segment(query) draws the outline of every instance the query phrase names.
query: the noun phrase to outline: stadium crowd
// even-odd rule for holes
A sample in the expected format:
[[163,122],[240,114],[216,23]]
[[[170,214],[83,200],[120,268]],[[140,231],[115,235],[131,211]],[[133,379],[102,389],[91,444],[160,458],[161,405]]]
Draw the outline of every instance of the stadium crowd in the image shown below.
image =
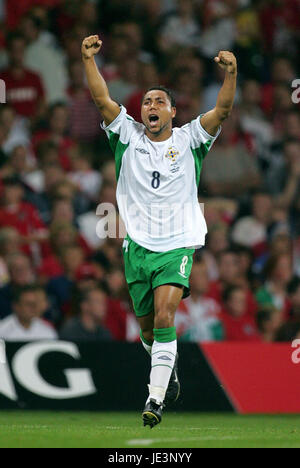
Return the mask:
[[7,103],[0,105],[0,337],[9,340],[53,339],[80,340],[138,340],[139,332],[128,294],[123,271],[122,238],[99,238],[97,226],[101,218],[96,212],[98,204],[104,202],[116,205],[116,184],[114,162],[104,133],[100,128],[100,118],[86,85],[81,57],[81,43],[84,37],[98,33],[103,41],[103,48],[96,59],[113,98],[124,105],[131,116],[140,121],[140,103],[144,92],[150,85],[163,84],[173,90],[177,103],[176,126],[180,126],[214,107],[222,79],[222,72],[212,60],[220,50],[231,50],[236,54],[239,68],[238,89],[234,110],[205,161],[199,191],[199,202],[203,203],[208,227],[207,245],[196,253],[191,278],[191,296],[181,303],[176,317],[179,340],[188,341],[238,340],[243,341],[288,341],[300,336],[300,106],[293,97],[292,81],[300,77],[300,1],[296,0],[106,0],[92,1],[70,0],[0,0],[0,78],[6,82]]

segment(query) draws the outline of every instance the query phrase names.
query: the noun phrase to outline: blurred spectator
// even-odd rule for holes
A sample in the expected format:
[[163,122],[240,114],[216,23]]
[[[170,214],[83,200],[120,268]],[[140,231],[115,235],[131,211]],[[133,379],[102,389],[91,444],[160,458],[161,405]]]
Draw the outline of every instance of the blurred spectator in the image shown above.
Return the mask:
[[24,191],[20,181],[16,178],[7,178],[3,180],[3,195],[2,206],[0,210],[0,227],[10,226],[15,228],[21,236],[23,249],[25,253],[31,255],[35,262],[39,261],[41,255],[40,244],[44,242],[48,237],[48,232],[45,225],[40,218],[38,212],[34,206],[30,203],[23,201]]
[[257,325],[260,333],[264,342],[268,342],[270,343],[276,341],[277,334],[284,321],[284,318],[282,312],[275,309],[271,307],[265,308],[258,311],[257,316]]
[[152,55],[142,49],[143,43],[143,38],[141,25],[134,21],[128,21],[114,24],[111,30],[111,34],[124,38],[124,40],[127,44],[128,52],[128,57],[133,58],[143,63],[150,63],[153,59]]
[[24,63],[24,59],[26,43],[24,36],[18,33],[14,33],[9,36],[7,40],[9,65],[7,69],[0,74],[0,79],[4,80],[6,84],[7,96],[8,103],[12,105],[18,114],[27,117],[37,117],[44,111],[45,97],[44,87],[40,78],[27,63]]
[[207,269],[205,263],[199,261],[194,263],[190,280],[191,296],[182,301],[176,313],[175,320],[178,336],[181,341],[201,342],[206,341],[221,341],[224,337],[224,333],[222,324],[220,320],[221,310],[220,306],[214,299],[207,297],[209,286],[209,281]]
[[263,307],[268,306],[272,306],[282,312],[287,320],[290,308],[290,302],[287,295],[286,289],[289,282],[291,280],[293,271],[292,266],[291,256],[285,253],[281,253],[270,257],[267,262],[264,270],[265,282],[262,288],[259,289],[256,294],[256,298],[259,304]]
[[2,129],[4,132],[4,140],[2,143],[1,147],[4,153],[7,155],[13,151],[14,151],[17,146],[23,146],[28,151],[30,144],[30,134],[26,119],[18,115],[15,110],[13,106],[9,105],[1,105],[0,110],[0,121]]
[[59,309],[54,307],[51,303],[48,297],[45,289],[41,286],[36,285],[35,295],[36,305],[38,317],[40,317],[48,321],[54,326],[60,325],[61,315]]
[[75,147],[75,143],[67,134],[69,122],[69,108],[63,103],[58,103],[49,108],[48,119],[48,129],[39,131],[34,135],[33,140],[34,149],[37,150],[39,145],[43,142],[50,142],[56,145],[58,152],[59,162],[64,170],[70,170],[70,150]]
[[79,309],[79,316],[72,319],[66,323],[60,332],[60,339],[71,341],[108,341],[112,340],[111,334],[103,323],[106,312],[106,307],[105,294],[101,289],[97,288],[83,293],[78,303]]
[[[6,3],[7,25],[9,28],[13,28],[17,27],[23,15],[27,13],[28,11],[36,2],[35,0],[23,0],[17,3],[8,1],[4,2]],[[54,7],[60,4],[62,0],[43,0],[43,4],[49,7]]]
[[237,2],[230,0],[204,0],[204,18],[205,28],[204,32],[201,36],[201,41],[200,50],[204,56],[212,58],[218,54],[220,50],[232,50],[236,34],[236,24],[234,19],[237,7]]
[[289,298],[291,305],[290,316],[292,321],[300,322],[300,278],[298,277],[294,277],[290,282],[288,285],[287,290]]
[[96,107],[84,80],[84,70],[82,60],[73,62],[69,65],[70,82],[68,92],[69,97],[68,101],[70,112],[70,133],[71,137],[77,140],[85,142],[93,141],[93,139],[97,138],[100,132],[100,117],[98,109]]
[[160,32],[160,43],[166,52],[175,47],[184,46],[196,47],[200,45],[200,28],[198,23],[196,22],[192,0],[176,0],[177,11],[173,14],[168,16]]
[[92,168],[92,165],[89,156],[84,154],[80,154],[72,158],[71,163],[71,171],[69,175],[70,180],[76,185],[77,185],[78,189],[92,201],[97,201],[98,198],[102,180],[100,173]]
[[16,290],[25,286],[33,284],[35,281],[35,274],[32,266],[28,257],[21,253],[11,253],[7,258],[7,263],[9,274],[10,281],[2,287],[0,289],[0,318],[4,318],[12,313],[12,304],[15,293]]
[[259,191],[252,196],[252,215],[244,217],[238,220],[233,229],[232,234],[232,239],[235,243],[252,248],[256,255],[263,253],[267,246],[268,235],[268,231],[272,223],[273,209],[273,202],[271,196],[267,193]]
[[239,72],[243,78],[248,78],[261,79],[263,76],[263,72],[265,64],[264,61],[263,46],[261,42],[261,35],[258,12],[256,7],[249,8],[242,8],[236,15],[236,31],[235,44],[233,49],[234,53],[240,57],[239,64]]
[[66,315],[70,313],[72,288],[76,280],[76,273],[84,262],[84,254],[82,249],[76,245],[68,244],[60,253],[59,259],[62,267],[62,274],[53,276],[50,280],[47,287],[48,292],[62,312]]
[[277,85],[291,85],[292,81],[296,78],[296,73],[290,60],[286,57],[283,56],[281,57],[274,58],[271,68],[271,80],[263,86],[262,91],[262,99],[261,104],[263,109],[265,113],[270,115],[273,111],[273,105],[276,104],[274,95],[275,91]]
[[45,41],[43,36],[42,25],[39,19],[32,14],[28,14],[23,19],[21,24],[23,32],[28,43],[25,56],[25,62],[26,66],[39,73],[42,77],[45,85],[47,100],[49,103],[53,103],[57,101],[66,99],[67,79],[67,71],[64,62],[62,53],[58,48],[54,49],[52,45],[48,45]]
[[125,104],[129,98],[130,95],[137,90],[138,84],[138,78],[139,62],[134,58],[126,58],[126,60],[118,70],[119,78],[116,78],[108,82],[108,86],[109,92],[112,98],[117,102],[121,104]]
[[20,235],[16,229],[12,227],[8,226],[0,229],[0,255],[5,258],[8,258],[11,254],[21,253],[21,239]]
[[42,310],[36,296],[37,290],[37,286],[28,286],[15,293],[13,301],[14,303],[13,310],[15,312],[0,322],[0,337],[6,341],[18,341],[47,340],[52,340],[57,339],[57,335],[54,329],[50,325],[40,318]]
[[277,0],[275,1],[265,1],[261,2],[260,9],[261,31],[264,38],[264,43],[268,51],[273,51],[277,52],[288,49],[291,52],[290,46],[295,46],[296,39],[300,24],[299,15],[299,2],[296,0]]
[[218,223],[211,226],[207,237],[205,251],[204,249],[203,258],[207,267],[210,281],[218,280],[219,276],[219,271],[217,263],[217,257],[219,253],[229,248],[229,237],[228,228],[225,223]]
[[235,286],[231,286],[224,290],[223,296],[223,300],[225,307],[224,311],[222,315],[222,320],[225,331],[225,339],[229,341],[251,341],[253,342],[260,341],[259,333],[255,321],[254,317],[249,316],[247,308],[247,297],[246,293],[242,288]]
[[300,321],[296,322],[288,322],[283,324],[278,331],[276,337],[276,341],[279,342],[286,342],[290,343],[294,340],[296,339],[300,339]]
[[[47,280],[62,275],[64,271],[61,260],[61,256],[65,250],[71,246],[77,247],[82,249],[83,254],[88,255],[90,254],[90,250],[82,237],[78,233],[76,229],[72,224],[72,218],[68,221],[68,216],[72,217],[73,213],[72,208],[66,200],[58,200],[54,206],[54,214],[56,214],[56,220],[54,220],[50,227],[50,242],[47,253],[44,258],[39,268],[39,274],[41,278]],[[58,219],[58,215],[62,215],[66,214],[65,220],[61,219]],[[61,214],[57,211],[61,209]]]
[[262,90],[261,85],[256,81],[247,79],[243,84],[242,89],[241,102],[239,108],[241,128],[242,128],[244,132],[250,133],[254,138],[256,153],[263,159],[268,157],[268,149],[274,137],[272,125],[266,118],[261,108]]
[[241,263],[240,262],[238,252],[232,249],[228,249],[219,253],[218,257],[219,279],[216,281],[210,283],[208,295],[213,298],[222,306],[224,306],[223,299],[223,294],[226,289],[233,286],[242,288],[244,291],[246,296],[247,314],[252,317],[257,313],[257,304],[254,296],[249,286],[249,282],[245,272],[243,272]]
[[28,152],[27,152],[25,147],[20,145],[15,147],[13,151],[11,152],[9,160],[3,168],[3,172],[4,177],[9,176],[18,176],[22,182],[26,183],[27,177],[30,182],[30,175],[33,170],[32,162],[28,156]]
[[234,133],[236,129],[233,119],[224,122],[220,136],[211,150],[208,158],[206,158],[203,168],[203,174],[202,178],[203,182],[207,188],[210,195],[217,196],[238,197],[246,194],[250,190],[258,187],[261,182],[261,178],[258,166],[244,143],[240,142],[233,142]]
[[[79,216],[78,219],[79,229],[82,236],[93,250],[102,246],[108,234],[107,231],[107,224],[110,218],[112,222],[118,224],[118,218],[117,214],[114,210],[116,207],[116,190],[115,175],[113,180],[107,180],[102,183],[99,196],[99,204],[96,210],[94,209]],[[111,209],[110,214],[108,213],[107,209]],[[99,212],[98,207],[101,208]]]

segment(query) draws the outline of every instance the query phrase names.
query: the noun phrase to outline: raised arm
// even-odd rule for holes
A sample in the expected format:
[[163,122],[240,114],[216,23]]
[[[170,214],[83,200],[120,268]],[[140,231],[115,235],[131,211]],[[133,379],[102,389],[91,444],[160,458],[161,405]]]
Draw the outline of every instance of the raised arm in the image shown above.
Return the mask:
[[218,95],[216,107],[202,116],[201,119],[201,125],[210,135],[215,136],[218,130],[223,121],[229,116],[232,109],[236,90],[237,70],[237,64],[235,56],[231,52],[225,51],[221,51],[218,56],[214,59],[216,63],[218,63],[221,68],[225,70],[225,77],[223,85]]
[[120,108],[118,104],[111,99],[109,93],[106,83],[99,71],[94,59],[94,57],[100,50],[102,46],[102,42],[97,34],[84,39],[82,45],[82,56],[89,88],[92,96],[103,118],[106,125],[108,125],[116,119],[120,112]]

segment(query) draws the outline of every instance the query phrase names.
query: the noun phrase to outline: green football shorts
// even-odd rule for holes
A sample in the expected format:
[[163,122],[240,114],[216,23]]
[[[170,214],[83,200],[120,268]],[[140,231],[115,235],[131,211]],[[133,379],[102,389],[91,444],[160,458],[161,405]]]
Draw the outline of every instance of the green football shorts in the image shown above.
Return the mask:
[[177,284],[184,287],[183,297],[187,297],[190,293],[189,288],[189,279],[193,262],[193,255],[196,249],[180,248],[166,252],[155,252],[148,250],[137,244],[127,236],[123,245],[123,251],[125,267],[125,276],[127,281],[135,312],[137,317],[145,316],[154,311],[154,295],[153,290],[159,286],[167,284]]

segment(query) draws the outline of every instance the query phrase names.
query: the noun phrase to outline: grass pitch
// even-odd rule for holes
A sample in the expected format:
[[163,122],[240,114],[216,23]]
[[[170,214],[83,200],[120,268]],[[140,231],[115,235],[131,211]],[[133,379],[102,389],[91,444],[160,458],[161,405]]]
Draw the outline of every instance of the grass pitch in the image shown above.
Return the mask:
[[192,448],[196,447],[207,448],[277,448],[300,448],[300,415],[282,416],[240,416],[229,414],[217,414],[165,413],[162,424],[152,429],[142,427],[140,413],[108,413],[18,412],[0,412],[0,448],[93,448]]

